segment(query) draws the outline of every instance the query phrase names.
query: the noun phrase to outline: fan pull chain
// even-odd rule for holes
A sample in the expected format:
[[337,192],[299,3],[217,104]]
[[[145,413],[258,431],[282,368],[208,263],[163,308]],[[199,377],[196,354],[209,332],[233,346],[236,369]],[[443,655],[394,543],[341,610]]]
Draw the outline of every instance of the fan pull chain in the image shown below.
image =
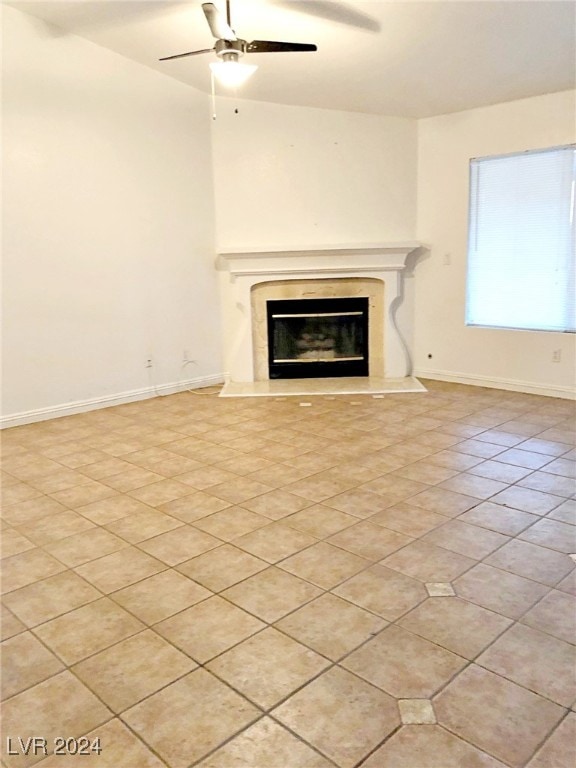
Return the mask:
[[[213,122],[217,119],[216,108],[215,78],[214,74],[211,70],[211,95],[212,117]],[[237,105],[234,109],[234,114],[239,114],[239,109]],[[237,100],[238,97],[238,89],[236,88],[234,92],[234,95]]]
[[212,119],[216,121],[216,111],[215,88],[215,79],[214,74],[211,70],[211,89],[212,111]]

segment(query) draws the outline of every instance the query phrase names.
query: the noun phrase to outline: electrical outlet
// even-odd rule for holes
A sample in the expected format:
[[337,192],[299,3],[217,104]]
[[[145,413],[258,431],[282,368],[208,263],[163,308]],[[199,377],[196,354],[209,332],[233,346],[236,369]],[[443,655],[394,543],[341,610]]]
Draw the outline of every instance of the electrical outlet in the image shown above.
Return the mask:
[[552,362],[555,363],[560,363],[561,361],[562,352],[561,349],[554,349],[552,355]]
[[443,264],[447,266],[451,265],[452,261],[451,253],[445,253],[443,259]]
[[152,358],[148,358],[146,361],[145,367],[147,368],[151,368],[153,367],[153,363]]

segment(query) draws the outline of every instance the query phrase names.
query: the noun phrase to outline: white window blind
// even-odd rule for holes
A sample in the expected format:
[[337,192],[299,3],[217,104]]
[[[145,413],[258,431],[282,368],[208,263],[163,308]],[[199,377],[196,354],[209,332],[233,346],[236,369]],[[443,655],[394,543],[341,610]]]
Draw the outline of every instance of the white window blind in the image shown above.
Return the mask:
[[553,331],[576,331],[576,310],[574,193],[576,172],[576,147],[569,146],[560,148],[496,157],[473,159],[470,165],[470,198],[466,324],[473,325]]

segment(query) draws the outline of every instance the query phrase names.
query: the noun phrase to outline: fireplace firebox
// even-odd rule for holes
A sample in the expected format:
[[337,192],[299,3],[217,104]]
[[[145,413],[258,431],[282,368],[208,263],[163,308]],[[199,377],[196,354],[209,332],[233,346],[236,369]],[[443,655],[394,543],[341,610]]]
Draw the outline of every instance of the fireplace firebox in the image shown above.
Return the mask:
[[334,298],[316,299],[279,300],[267,302],[269,373],[270,379],[289,378],[312,378],[369,376],[368,355],[368,298]]

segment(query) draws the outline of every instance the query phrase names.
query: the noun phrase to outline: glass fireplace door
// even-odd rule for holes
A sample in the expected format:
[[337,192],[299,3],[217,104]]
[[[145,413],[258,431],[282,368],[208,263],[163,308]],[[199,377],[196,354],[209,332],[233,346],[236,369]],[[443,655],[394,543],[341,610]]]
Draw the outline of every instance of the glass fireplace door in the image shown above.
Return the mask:
[[355,299],[311,299],[271,301],[267,303],[270,378],[302,378],[336,376],[368,376],[368,298]]

